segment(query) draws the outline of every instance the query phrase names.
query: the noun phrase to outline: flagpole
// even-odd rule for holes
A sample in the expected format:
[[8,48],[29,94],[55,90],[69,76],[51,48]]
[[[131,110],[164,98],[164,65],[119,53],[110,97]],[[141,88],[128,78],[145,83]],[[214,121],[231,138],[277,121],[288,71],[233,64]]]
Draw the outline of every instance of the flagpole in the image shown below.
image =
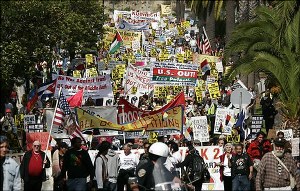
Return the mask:
[[[50,139],[53,126],[53,122],[55,117],[55,115],[57,108],[59,100],[60,95],[62,88],[60,87],[58,95],[58,100],[57,100],[53,115],[50,129],[47,141],[46,150],[46,152],[47,152],[49,145],[49,141]],[[43,170],[45,167],[44,160],[45,162],[47,155],[46,153],[45,155],[43,162]]]

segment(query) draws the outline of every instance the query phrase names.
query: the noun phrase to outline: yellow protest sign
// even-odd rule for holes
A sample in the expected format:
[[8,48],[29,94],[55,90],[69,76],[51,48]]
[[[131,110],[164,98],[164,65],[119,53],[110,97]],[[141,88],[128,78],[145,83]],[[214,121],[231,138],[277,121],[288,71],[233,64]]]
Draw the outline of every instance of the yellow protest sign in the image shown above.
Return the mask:
[[81,72],[79,70],[75,70],[74,72],[73,70],[73,77],[77,78],[81,78]]
[[148,141],[149,139],[149,143],[152,143],[150,144],[157,142],[158,140],[158,132],[150,132],[149,137]]
[[92,63],[93,63],[93,55],[91,54],[87,54],[85,55],[86,63],[89,63],[87,64]]
[[184,61],[184,54],[177,53],[176,56],[176,58],[179,63],[183,63]]
[[170,15],[172,11],[171,6],[172,5],[165,5],[161,4],[161,14],[164,15]]
[[207,85],[208,87],[208,88],[210,95],[211,98],[216,98],[221,97],[219,89],[218,82],[213,82],[215,83],[211,83]]
[[147,130],[151,131],[167,129],[181,130],[183,123],[183,109],[181,106],[177,106],[170,109],[163,113],[160,113],[143,117],[134,122],[122,125],[116,124],[111,122],[107,120],[90,114],[86,111],[80,108],[76,108],[75,110],[77,114],[78,119],[78,123],[81,130],[93,128],[107,129],[111,130],[126,131],[140,131]]
[[118,31],[121,36],[123,40],[123,45],[126,46],[131,47],[132,43],[132,41],[140,41],[141,37],[141,32],[134,32],[123,30],[118,29],[118,30],[112,27],[104,27],[105,31],[104,38],[107,43],[108,41],[108,46],[112,42],[115,36],[117,31]]

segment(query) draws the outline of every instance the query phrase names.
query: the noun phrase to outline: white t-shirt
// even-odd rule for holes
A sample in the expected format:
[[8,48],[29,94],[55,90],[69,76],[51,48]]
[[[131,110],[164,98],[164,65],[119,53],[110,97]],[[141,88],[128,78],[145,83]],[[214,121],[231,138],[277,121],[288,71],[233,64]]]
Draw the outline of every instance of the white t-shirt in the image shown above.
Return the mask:
[[136,155],[132,153],[131,153],[128,155],[127,156],[123,153],[121,153],[120,156],[120,169],[128,170],[129,169],[134,169],[137,165],[139,163],[139,159],[138,159],[137,155]]
[[[231,176],[231,168],[229,168],[228,163],[228,159],[226,155],[224,158],[224,168],[223,175],[226,176]],[[232,156],[233,155],[230,155],[230,159]]]

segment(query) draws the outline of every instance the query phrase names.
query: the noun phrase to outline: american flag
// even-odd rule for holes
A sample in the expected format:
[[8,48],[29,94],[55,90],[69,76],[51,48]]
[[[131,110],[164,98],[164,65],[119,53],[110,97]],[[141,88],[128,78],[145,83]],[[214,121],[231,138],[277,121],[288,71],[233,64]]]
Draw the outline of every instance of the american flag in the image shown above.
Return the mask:
[[204,27],[203,28],[203,32],[201,36],[201,39],[199,47],[200,49],[202,54],[211,54],[212,50],[209,40]]
[[78,137],[85,141],[85,140],[81,131],[74,117],[75,116],[70,115],[67,121],[66,128],[66,129],[68,133],[69,138],[71,139],[75,137]]
[[62,91],[60,91],[60,95],[59,95],[57,107],[54,115],[55,115],[54,119],[53,124],[60,126],[63,125],[64,121],[64,117],[71,114],[71,111],[68,103]]

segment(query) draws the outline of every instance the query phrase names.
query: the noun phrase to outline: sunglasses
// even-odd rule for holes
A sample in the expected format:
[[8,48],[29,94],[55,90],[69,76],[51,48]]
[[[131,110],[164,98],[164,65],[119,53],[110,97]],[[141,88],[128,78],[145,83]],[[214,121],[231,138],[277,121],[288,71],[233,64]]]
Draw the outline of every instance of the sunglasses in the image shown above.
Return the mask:
[[35,147],[40,147],[40,145],[32,145]]

